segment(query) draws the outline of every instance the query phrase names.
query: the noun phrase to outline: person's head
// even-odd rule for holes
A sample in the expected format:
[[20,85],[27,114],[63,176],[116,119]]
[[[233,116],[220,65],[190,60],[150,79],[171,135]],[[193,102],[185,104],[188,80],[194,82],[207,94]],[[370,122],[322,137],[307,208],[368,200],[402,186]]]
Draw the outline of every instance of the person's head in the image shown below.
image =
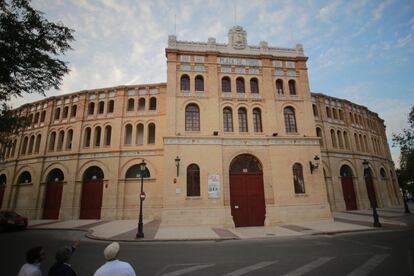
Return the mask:
[[107,246],[104,250],[104,256],[107,261],[109,261],[113,260],[117,258],[119,253],[120,247],[119,243],[115,242],[113,242]]
[[37,246],[28,250],[26,254],[26,259],[27,263],[33,264],[34,263],[39,263],[45,259],[45,252],[42,246]]
[[72,248],[68,246],[64,246],[64,247],[59,248],[56,253],[55,258],[57,262],[62,262],[60,263],[66,262],[71,258],[72,254]]

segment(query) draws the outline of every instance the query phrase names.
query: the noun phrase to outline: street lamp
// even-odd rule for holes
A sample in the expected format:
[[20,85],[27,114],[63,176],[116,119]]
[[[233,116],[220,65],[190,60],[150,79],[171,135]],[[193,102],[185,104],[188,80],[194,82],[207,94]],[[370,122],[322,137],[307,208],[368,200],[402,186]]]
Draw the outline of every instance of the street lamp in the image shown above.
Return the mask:
[[143,180],[146,168],[146,164],[144,160],[141,160],[143,161],[139,164],[141,181],[140,203],[139,221],[138,224],[138,231],[136,235],[136,238],[144,238],[143,227],[143,202],[145,198],[145,194],[143,191]]
[[319,161],[320,159],[316,154],[314,158],[314,163],[311,162],[313,161],[309,161],[311,174],[312,174],[314,170],[316,170],[319,166]]
[[[373,226],[376,227],[380,227],[382,226],[379,220],[378,214],[376,209],[376,205],[372,198],[371,198],[369,194],[368,194],[370,202],[373,212],[373,217],[374,221]],[[366,177],[371,177],[369,173],[369,163],[366,159],[362,162],[364,170],[365,182],[367,181]]]

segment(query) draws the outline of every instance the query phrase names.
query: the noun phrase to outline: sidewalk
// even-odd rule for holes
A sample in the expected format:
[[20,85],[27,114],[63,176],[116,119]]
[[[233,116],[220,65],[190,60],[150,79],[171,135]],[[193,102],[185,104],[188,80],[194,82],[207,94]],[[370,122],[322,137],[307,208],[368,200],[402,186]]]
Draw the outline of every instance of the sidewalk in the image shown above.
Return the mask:
[[[372,210],[362,210],[343,212],[333,212],[333,220],[315,221],[274,226],[256,227],[224,228],[220,226],[162,226],[160,220],[144,221],[144,230],[145,238],[139,241],[160,241],[183,240],[205,240],[252,239],[278,237],[287,237],[308,235],[329,234],[360,231],[371,231],[381,229],[392,229],[404,227],[414,226],[414,214],[404,214],[403,208],[384,208],[382,209],[377,209],[382,228],[374,228],[373,223]],[[88,238],[104,240],[135,241],[135,236],[137,232],[137,220],[116,220],[112,221],[96,220],[70,220],[66,221],[48,220],[31,220],[29,223],[29,229],[74,229],[87,231]]]

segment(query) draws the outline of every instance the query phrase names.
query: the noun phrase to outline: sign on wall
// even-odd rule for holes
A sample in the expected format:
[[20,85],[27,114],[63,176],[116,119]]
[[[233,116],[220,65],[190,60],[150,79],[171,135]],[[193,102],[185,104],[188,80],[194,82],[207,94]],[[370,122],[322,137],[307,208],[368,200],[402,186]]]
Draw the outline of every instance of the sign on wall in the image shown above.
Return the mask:
[[211,198],[219,198],[220,196],[220,186],[219,175],[217,174],[208,174],[208,197]]

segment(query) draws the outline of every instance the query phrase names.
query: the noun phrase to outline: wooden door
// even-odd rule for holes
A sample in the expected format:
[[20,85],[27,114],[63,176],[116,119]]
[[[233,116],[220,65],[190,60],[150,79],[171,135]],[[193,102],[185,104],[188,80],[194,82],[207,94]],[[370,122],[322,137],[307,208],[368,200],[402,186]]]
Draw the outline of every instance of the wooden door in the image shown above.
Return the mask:
[[370,207],[378,207],[376,197],[375,191],[373,183],[372,177],[365,177],[365,182],[367,190],[368,195],[371,205],[373,204],[375,205]]
[[3,198],[4,196],[5,189],[5,185],[0,185],[0,208],[1,210]]
[[102,205],[103,185],[103,180],[92,180],[90,181],[84,181],[82,187],[81,206],[79,219],[100,219]]
[[357,206],[355,192],[353,184],[353,180],[352,176],[342,176],[341,179],[342,188],[343,192],[343,195],[346,207],[346,210],[356,210]]
[[265,218],[265,205],[262,173],[230,173],[230,185],[231,211],[236,227],[255,226],[263,226]]
[[44,207],[43,212],[43,219],[57,219],[59,218],[59,214],[61,203],[62,194],[63,186],[63,182],[48,182],[46,185],[46,190]]

